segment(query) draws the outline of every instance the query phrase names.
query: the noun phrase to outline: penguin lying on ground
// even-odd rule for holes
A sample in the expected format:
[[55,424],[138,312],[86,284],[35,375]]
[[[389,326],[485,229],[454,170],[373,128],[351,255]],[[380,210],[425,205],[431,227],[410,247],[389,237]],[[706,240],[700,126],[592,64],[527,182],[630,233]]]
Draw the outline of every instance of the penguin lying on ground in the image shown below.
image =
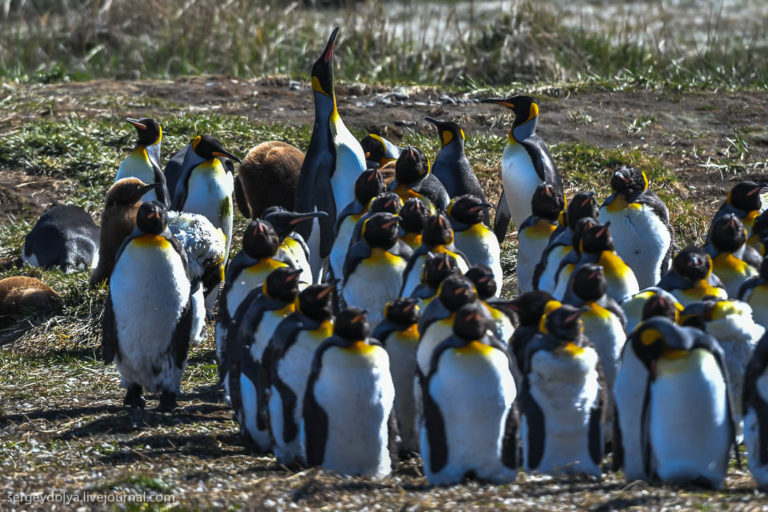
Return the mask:
[[729,297],[736,298],[741,285],[750,278],[757,275],[762,258],[757,250],[747,244],[747,231],[737,215],[731,213],[721,215],[712,225],[710,229],[707,251],[712,259],[712,271],[721,281],[727,292]]
[[744,415],[744,441],[747,451],[748,467],[759,488],[763,490],[768,489],[768,374],[765,370],[768,366],[768,332],[759,341],[750,359],[745,371],[742,396],[738,398],[741,402]]
[[315,352],[305,392],[301,428],[301,439],[308,466],[318,465],[345,475],[360,475],[383,477],[389,474],[397,455],[395,443],[396,425],[393,410],[395,390],[390,372],[389,356],[378,340],[370,337],[371,329],[363,309],[353,307],[342,310],[337,316],[334,326],[334,335],[325,340]]
[[138,136],[137,144],[128,156],[121,162],[115,178],[115,182],[125,178],[136,178],[147,184],[155,184],[153,188],[149,189],[143,197],[143,201],[157,200],[166,206],[170,207],[171,197],[166,181],[166,177],[162,170],[160,163],[162,136],[162,128],[156,120],[149,118],[135,119],[128,117],[125,121],[131,124],[136,128]]
[[511,370],[511,362],[504,345],[488,331],[488,318],[481,304],[466,304],[456,312],[456,318],[451,335],[436,347],[430,360],[429,368],[421,385],[424,421],[421,430],[421,453],[426,477],[432,485],[446,485],[458,483],[468,477],[495,483],[509,482],[515,479],[518,465],[516,437],[518,422],[513,406],[517,393]]
[[142,395],[142,388],[150,392],[161,392],[159,411],[174,410],[191,342],[200,342],[200,333],[193,330],[195,325],[203,325],[204,307],[194,307],[192,296],[199,283],[191,282],[187,270],[187,259],[184,250],[167,228],[166,208],[159,202],[143,203],[138,212],[136,229],[117,252],[115,265],[110,278],[110,291],[105,306],[102,327],[102,356],[106,364],[114,360],[122,378],[122,386],[128,389],[123,404],[144,409],[145,401]]
[[429,160],[419,148],[409,147],[401,153],[396,163],[396,178],[389,186],[389,190],[396,193],[404,201],[414,197],[423,201],[429,207],[432,214],[443,211],[447,208],[450,198],[445,188],[439,179],[432,174]]
[[719,278],[712,271],[712,261],[707,252],[694,246],[688,246],[673,257],[672,268],[662,278],[656,286],[669,292],[684,306],[704,299],[708,297],[723,300],[728,298],[728,294]]
[[50,287],[38,279],[24,276],[14,276],[0,280],[0,326],[11,322],[14,315],[20,315],[32,313],[39,311],[48,311],[61,305],[63,301],[60,295]]
[[400,234],[400,239],[415,251],[421,246],[423,229],[429,215],[427,206],[421,201],[415,198],[411,198],[406,201],[401,209],[399,214]]
[[47,268],[58,267],[66,273],[93,268],[97,266],[99,261],[99,228],[88,213],[82,208],[72,205],[59,205],[47,210],[40,218],[25,239],[22,255],[23,261],[31,266]]
[[549,242],[551,236],[558,226],[558,219],[565,206],[565,196],[555,194],[555,187],[548,183],[542,183],[537,186],[531,201],[532,214],[522,222],[518,229],[518,253],[516,269],[519,291],[523,293],[533,290],[533,278],[536,266],[539,262]]
[[768,257],[764,257],[762,261],[759,270],[759,275],[752,278],[743,283],[737,295],[738,299],[747,303],[752,308],[754,320],[763,327],[768,328]]

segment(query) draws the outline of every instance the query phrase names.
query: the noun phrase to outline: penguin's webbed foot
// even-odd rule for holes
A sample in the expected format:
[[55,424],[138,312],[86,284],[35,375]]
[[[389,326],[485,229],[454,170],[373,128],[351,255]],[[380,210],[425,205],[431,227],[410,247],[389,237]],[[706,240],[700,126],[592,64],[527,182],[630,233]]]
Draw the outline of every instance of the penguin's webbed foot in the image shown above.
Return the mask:
[[170,412],[174,410],[178,405],[176,399],[176,394],[172,392],[167,391],[163,390],[161,394],[159,404],[155,410],[158,412]]
[[142,395],[142,386],[137,384],[133,384],[129,385],[124,399],[123,404],[132,408],[136,408],[145,409],[146,402]]

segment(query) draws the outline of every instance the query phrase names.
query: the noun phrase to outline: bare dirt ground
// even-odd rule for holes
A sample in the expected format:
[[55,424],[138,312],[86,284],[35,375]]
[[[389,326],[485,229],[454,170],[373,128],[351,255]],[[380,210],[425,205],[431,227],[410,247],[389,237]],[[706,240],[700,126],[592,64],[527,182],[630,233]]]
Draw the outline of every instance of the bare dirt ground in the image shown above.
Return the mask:
[[[768,507],[768,499],[756,490],[746,469],[732,469],[722,493],[627,482],[608,472],[601,481],[557,479],[522,474],[515,484],[496,486],[473,483],[445,488],[430,488],[415,461],[401,462],[393,476],[380,481],[340,477],[319,469],[292,471],[244,446],[218,389],[213,385],[215,373],[212,336],[192,353],[178,410],[172,414],[125,410],[116,370],[100,364],[95,340],[84,343],[57,330],[55,323],[45,340],[20,340],[0,348],[0,414],[0,487],[10,494],[0,496],[0,509],[51,508],[24,504],[23,495],[40,500],[50,492],[98,493],[123,496],[136,493],[172,496],[172,505],[190,508],[401,510],[464,510],[468,509],[579,510],[727,508],[746,510]],[[768,93],[706,93],[686,95],[652,92],[586,92],[541,100],[540,135],[550,143],[581,142],[605,148],[641,146],[679,174],[678,193],[685,199],[700,201],[702,213],[713,213],[735,176],[732,170],[715,163],[747,144],[740,178],[764,176],[768,150]],[[201,77],[168,81],[99,81],[54,85],[7,85],[0,87],[0,138],[25,122],[43,117],[58,119],[69,115],[114,117],[136,112],[164,115],[199,111],[243,115],[256,121],[303,125],[311,123],[313,109],[307,83],[293,84],[281,79],[251,81],[221,77]],[[456,119],[464,126],[471,155],[473,136],[507,133],[510,116],[497,108],[430,88],[391,88],[350,85],[338,87],[339,109],[348,127],[381,133],[396,141],[407,140],[410,130],[433,134],[422,118],[426,115]],[[13,218],[33,218],[52,202],[64,199],[71,189],[65,181],[29,176],[15,169],[0,169],[0,222],[13,222]],[[498,181],[489,176],[484,185],[492,197],[498,193]],[[83,503],[58,504],[57,509],[78,509]]]

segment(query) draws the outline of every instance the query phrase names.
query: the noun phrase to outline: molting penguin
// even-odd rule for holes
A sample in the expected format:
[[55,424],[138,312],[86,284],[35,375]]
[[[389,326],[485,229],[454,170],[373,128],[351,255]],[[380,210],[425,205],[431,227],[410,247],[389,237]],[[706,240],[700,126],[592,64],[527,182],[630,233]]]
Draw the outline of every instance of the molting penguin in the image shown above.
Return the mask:
[[267,417],[258,415],[260,410],[266,414],[268,373],[269,369],[262,364],[262,356],[278,324],[295,310],[295,300],[298,295],[300,270],[285,266],[277,268],[268,275],[261,288],[250,292],[236,312],[233,324],[228,333],[229,338],[226,344],[229,352],[226,358],[229,362],[229,382],[230,399],[235,415],[241,426],[241,431],[248,435],[260,451],[265,452],[270,449],[271,443]]
[[457,483],[469,476],[485,481],[497,483],[509,482],[515,479],[518,462],[516,440],[518,422],[513,407],[517,392],[510,368],[511,362],[504,346],[488,330],[488,319],[481,304],[468,304],[458,310],[452,334],[436,348],[430,360],[429,369],[422,384],[424,422],[421,428],[421,451],[425,475],[431,484],[444,485]]
[[743,395],[738,398],[742,403],[742,409],[744,413],[744,442],[747,449],[747,460],[750,471],[758,486],[762,490],[768,489],[768,371],[768,333],[761,338],[750,359],[744,377]]
[[536,266],[539,262],[549,242],[551,236],[558,226],[557,221],[565,206],[565,197],[555,193],[555,187],[548,183],[542,183],[537,186],[531,201],[532,214],[522,222],[518,229],[518,244],[517,271],[518,287],[521,293],[533,291],[533,278]]
[[63,301],[60,295],[50,287],[36,278],[21,276],[14,276],[0,280],[0,327],[12,322],[15,315],[22,315],[42,311],[48,311],[61,305]]
[[518,384],[522,383],[521,365],[528,342],[541,331],[541,318],[563,305],[546,291],[535,290],[523,294],[506,303],[497,303],[496,306],[500,308],[511,309],[518,319],[518,325],[509,343],[509,351],[513,356],[516,367],[515,377]]
[[124,241],[135,229],[137,212],[142,202],[142,198],[150,189],[155,187],[154,183],[148,185],[136,178],[125,178],[112,185],[106,195],[104,209],[101,220],[98,263],[89,280],[89,284],[93,287],[98,286],[101,282],[108,280],[114,266],[116,253]]
[[768,328],[768,257],[764,257],[760,266],[759,275],[747,280],[741,287],[738,294],[738,299],[747,303],[752,308],[754,320],[764,327]]
[[[300,443],[299,429],[303,411],[304,395],[316,349],[333,333],[332,303],[336,282],[332,281],[322,285],[311,285],[299,294],[295,312],[287,316],[276,328],[262,356],[262,367],[269,370],[269,381],[264,385],[269,389],[268,408],[269,423],[273,441],[273,451],[279,463],[286,464],[304,461],[305,454]],[[262,417],[266,417],[267,412],[261,412]]]
[[288,210],[294,210],[295,193],[300,171],[304,160],[304,154],[297,148],[289,144],[279,141],[269,141],[260,144],[251,149],[243,160],[234,181],[234,193],[238,208],[244,217],[252,219],[260,217],[265,209],[271,206],[280,206]]
[[735,298],[742,284],[752,277],[756,276],[762,259],[758,251],[747,244],[747,231],[737,215],[728,213],[721,216],[713,222],[710,230],[707,251],[712,259],[712,271],[721,281],[727,292],[729,297]]
[[[712,225],[722,216],[728,213],[732,213],[739,217],[747,230],[748,244],[759,251],[761,242],[758,237],[753,237],[752,228],[755,220],[763,209],[761,194],[762,190],[768,187],[768,183],[764,182],[757,183],[750,181],[740,181],[728,193],[726,199],[721,206],[713,218]],[[707,241],[708,244],[711,234],[711,228]]]
[[396,163],[396,178],[389,186],[389,190],[399,195],[404,202],[413,197],[420,199],[428,205],[432,214],[443,211],[447,208],[450,198],[440,180],[432,174],[429,160],[419,148],[409,147],[402,152]]
[[365,155],[367,168],[370,169],[379,169],[388,163],[396,161],[404,149],[398,146],[381,136],[376,134],[369,134],[359,141]]
[[136,146],[121,163],[115,178],[115,182],[125,178],[136,178],[148,184],[156,184],[154,188],[148,190],[143,198],[144,201],[158,200],[166,206],[170,206],[171,198],[167,185],[165,175],[161,169],[160,163],[162,134],[162,128],[156,120],[149,118],[135,119],[127,117],[126,122],[131,124],[137,129],[138,139]]
[[301,433],[307,464],[311,466],[318,465],[345,475],[359,475],[383,477],[391,472],[394,457],[390,453],[397,433],[393,408],[395,390],[390,372],[389,356],[378,340],[370,337],[371,329],[363,309],[352,307],[341,311],[336,318],[333,335],[324,341],[315,352],[304,398],[303,415]]
[[[667,291],[657,287],[649,287],[626,299],[620,303],[626,319],[626,324],[625,328],[627,333],[631,333],[640,322],[648,317],[647,314],[654,311],[659,312],[658,308],[661,307],[665,311],[673,311],[682,312],[683,306],[678,302],[676,297]],[[663,313],[662,316],[669,316],[674,321],[676,321],[676,315]],[[653,306],[647,306],[652,299],[664,299],[662,302],[655,300]],[[667,308],[668,303],[672,309]],[[648,307],[652,309],[647,310]]]
[[[641,453],[645,473],[651,477],[656,476],[664,482],[691,483],[720,489],[727,471],[730,449],[735,442],[735,430],[725,361],[722,350],[714,338],[697,329],[680,327],[663,317],[653,317],[639,325],[632,337],[632,348],[647,371],[645,393],[636,395],[633,399],[642,403],[641,428]],[[619,408],[619,419],[624,414]],[[622,438],[627,437],[622,431]]]
[[495,282],[499,285],[495,292],[495,297],[499,297],[501,293],[501,286],[503,282],[503,275],[500,258],[501,250],[498,241],[493,233],[483,222],[483,213],[492,206],[473,195],[462,195],[452,199],[446,210],[454,232],[454,243],[457,249],[464,254],[472,265],[482,265],[491,269]]
[[614,172],[610,182],[613,193],[602,205],[598,217],[601,223],[611,223],[611,231],[617,254],[632,268],[641,289],[654,285],[669,268],[671,260],[674,237],[669,219],[669,213],[666,206],[653,191],[648,188],[648,180],[644,172],[638,169],[624,166]]
[[525,219],[531,215],[530,204],[536,188],[541,182],[552,184],[557,195],[563,196],[563,187],[561,178],[545,142],[535,133],[538,121],[539,107],[531,96],[514,96],[506,99],[491,99],[481,100],[485,103],[494,103],[512,109],[515,115],[515,120],[508,135],[508,141],[502,156],[502,182],[504,190],[499,202],[506,201],[506,209],[498,205],[494,228],[500,241],[504,239],[510,218],[519,229]]
[[[464,132],[456,122],[442,121],[426,116],[425,120],[435,125],[441,140],[441,148],[432,167],[432,174],[440,180],[451,198],[467,194],[477,197],[481,202],[485,202],[486,198],[478,180],[469,163],[464,151],[465,139]],[[487,211],[483,211],[482,221],[486,226],[490,226],[490,218]]]
[[462,273],[466,272],[470,265],[465,255],[454,247],[454,233],[447,218],[441,213],[428,218],[422,234],[422,245],[414,252],[409,261],[403,276],[403,286],[400,296],[410,296],[419,284],[423,266],[429,253],[445,253],[455,258],[459,268]]
[[25,239],[22,256],[24,262],[32,266],[47,268],[56,266],[66,273],[97,267],[99,260],[99,229],[90,215],[82,208],[72,205],[59,205],[47,210],[40,218]]
[[421,201],[415,198],[411,198],[404,203],[399,213],[400,229],[400,239],[415,251],[422,245],[422,234],[424,226],[429,216],[429,212],[427,206]]
[[302,289],[312,283],[309,247],[298,231],[301,225],[312,221],[316,218],[328,216],[325,212],[316,211],[304,213],[288,211],[278,206],[273,206],[264,210],[262,219],[272,225],[280,241],[278,252],[276,259],[301,270],[300,281]]
[[366,220],[362,228],[362,239],[349,249],[344,265],[341,295],[346,304],[362,307],[369,311],[370,320],[378,324],[382,319],[384,307],[388,301],[398,297],[403,283],[403,274],[411,255],[411,249],[398,238],[399,230],[397,216],[385,213],[377,213]]
[[401,453],[414,452],[418,450],[418,434],[415,429],[416,407],[414,399],[414,377],[416,366],[416,353],[419,340],[418,323],[421,311],[416,298],[398,298],[385,305],[384,318],[376,327],[372,336],[381,342],[389,356],[391,373],[395,391],[394,411],[397,419]]
[[728,299],[728,294],[718,277],[712,273],[712,260],[707,252],[694,246],[688,246],[674,256],[672,263],[672,268],[665,274],[657,285],[660,288],[669,292],[684,306],[694,302],[700,301],[708,297],[718,299]]
[[516,318],[516,314],[510,314],[509,310],[505,308],[496,308],[496,301],[492,300],[497,296],[498,291],[498,287],[493,273],[489,267],[482,265],[474,265],[466,272],[465,276],[474,284],[480,301],[486,307],[487,311],[493,322],[493,329],[494,333],[503,344],[507,345],[514,333],[514,322]]
[[598,355],[583,335],[580,314],[584,311],[569,305],[564,305],[541,317],[542,331],[530,340],[519,363],[523,374],[523,384],[520,397],[524,465],[527,471],[537,471],[547,473],[584,474],[599,477],[603,440],[601,424],[604,391],[599,380],[599,364]]
[[142,388],[152,392],[161,391],[159,410],[170,411],[176,407],[176,396],[179,392],[190,343],[200,341],[200,332],[194,332],[194,327],[203,325],[204,307],[193,307],[192,295],[199,284],[189,281],[185,251],[168,230],[166,209],[160,202],[142,203],[137,214],[136,229],[117,252],[115,265],[110,278],[110,291],[105,306],[102,327],[102,357],[107,364],[114,359],[122,378],[122,386],[128,389],[123,403],[132,407],[144,407]]

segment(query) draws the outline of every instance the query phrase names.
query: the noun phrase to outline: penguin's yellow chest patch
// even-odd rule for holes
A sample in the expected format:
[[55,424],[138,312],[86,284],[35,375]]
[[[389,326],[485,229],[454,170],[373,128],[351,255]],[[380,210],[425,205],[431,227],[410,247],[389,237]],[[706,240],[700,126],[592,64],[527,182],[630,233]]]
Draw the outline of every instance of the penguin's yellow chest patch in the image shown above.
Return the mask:
[[381,248],[374,248],[371,250],[371,254],[368,260],[369,264],[380,265],[388,265],[386,266],[396,265],[404,261],[403,259]]
[[611,251],[602,251],[598,264],[603,266],[607,275],[611,276],[623,277],[629,270],[628,266],[625,263],[617,254]]
[[273,311],[273,314],[280,317],[285,317],[294,312],[295,310],[295,305],[294,303],[290,303],[288,304],[282,308]]
[[626,209],[637,210],[642,209],[642,204],[638,203],[629,203],[623,195],[616,195],[613,201],[607,205],[606,204],[606,209],[610,212],[614,213],[619,212]]
[[409,246],[414,249],[418,248],[422,243],[422,235],[418,233],[407,233],[401,237],[401,240]]
[[568,342],[557,350],[561,353],[561,354],[572,358],[580,358],[584,354],[585,350],[584,348],[579,346],[572,342]]
[[603,320],[607,320],[611,318],[611,312],[598,304],[593,302],[594,303],[589,304],[589,310],[583,314],[586,316],[591,316],[598,319]]
[[472,238],[480,240],[484,238],[492,235],[491,231],[482,223],[478,223],[473,225],[463,232],[464,234]]
[[158,247],[163,249],[167,249],[171,246],[170,242],[162,236],[156,235],[145,234],[134,239],[133,242],[136,246],[143,247]]
[[413,342],[415,344],[419,342],[419,337],[418,324],[414,323],[406,329],[399,331],[399,338],[403,341]]
[[368,356],[373,354],[376,347],[363,341],[357,341],[346,347],[342,348],[351,354]]
[[287,266],[287,264],[281,261],[270,258],[264,258],[257,263],[248,267],[245,271],[250,274],[261,274],[266,272],[270,272],[278,268]]
[[726,274],[742,276],[748,273],[750,266],[744,261],[736,257],[731,253],[720,253],[713,260],[713,271],[719,276],[722,274]]
[[493,348],[489,345],[485,344],[478,341],[472,341],[463,347],[458,348],[454,349],[455,353],[460,356],[486,356],[492,352]]
[[689,352],[684,350],[665,348],[662,353],[660,358],[657,360],[655,368],[657,377],[669,376],[690,370],[702,364],[702,360],[707,356],[711,357],[710,353],[702,349],[695,349]]
[[313,331],[313,335],[317,338],[324,339],[331,336],[333,332],[333,322],[330,320],[325,320]]
[[747,234],[750,235],[752,234],[752,230],[755,219],[759,216],[760,212],[757,210],[753,210],[748,212],[746,216],[741,219],[743,224],[747,230]]
[[150,164],[149,156],[145,146],[139,145],[129,154],[129,158],[135,159],[147,165],[151,165]]
[[526,228],[525,233],[528,236],[532,238],[543,239],[548,239],[558,226],[546,219],[540,219],[532,226]]

